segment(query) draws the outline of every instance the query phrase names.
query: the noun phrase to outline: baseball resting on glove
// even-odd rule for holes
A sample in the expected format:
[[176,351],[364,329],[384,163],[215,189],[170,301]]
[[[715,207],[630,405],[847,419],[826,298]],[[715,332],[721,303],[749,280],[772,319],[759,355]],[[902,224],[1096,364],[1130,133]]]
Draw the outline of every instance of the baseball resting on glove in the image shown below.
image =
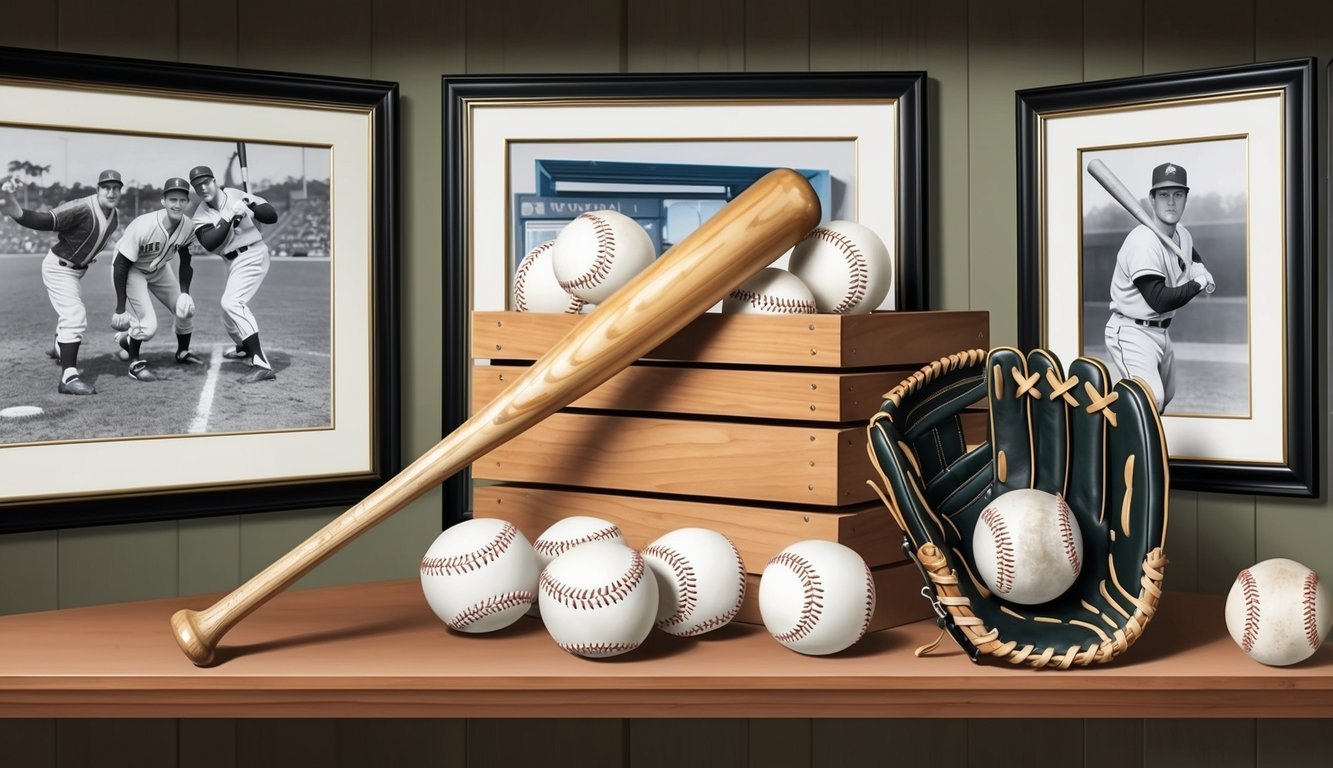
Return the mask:
[[[1037,668],[1105,663],[1123,653],[1142,633],[1157,609],[1166,561],[1163,550],[1167,520],[1168,464],[1163,432],[1151,392],[1136,378],[1113,383],[1101,361],[1081,356],[1066,373],[1053,353],[1000,347],[989,352],[971,349],[934,362],[897,386],[868,426],[868,451],[886,486],[885,502],[904,534],[904,551],[920,568],[941,626],[974,660],[1001,660]],[[991,592],[977,575],[972,543],[978,519],[993,497],[1022,487],[1062,494],[1076,519],[1083,538],[1083,567],[1072,587],[1058,597],[1038,605],[1011,604]],[[969,450],[963,435],[961,413],[983,399],[989,402],[987,441]],[[919,656],[932,650],[938,641],[917,651]]]

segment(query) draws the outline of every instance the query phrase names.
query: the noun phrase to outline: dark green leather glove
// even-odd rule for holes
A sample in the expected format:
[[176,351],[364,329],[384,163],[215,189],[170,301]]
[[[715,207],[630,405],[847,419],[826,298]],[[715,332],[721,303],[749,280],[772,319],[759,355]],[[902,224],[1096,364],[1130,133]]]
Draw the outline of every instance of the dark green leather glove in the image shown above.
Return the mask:
[[[1098,359],[1078,358],[1066,375],[1056,357],[1046,350],[1021,351],[1003,347],[958,353],[927,366],[891,391],[868,427],[870,457],[885,481],[885,502],[905,535],[904,550],[920,567],[942,628],[976,661],[1001,659],[1016,664],[1056,668],[1108,662],[1127,649],[1141,634],[1157,608],[1163,576],[1168,484],[1167,449],[1151,392],[1140,379],[1121,380],[1112,387],[1107,369]],[[1075,584],[1060,597],[1040,605],[1012,604],[991,593],[977,575],[971,550],[974,525],[991,499],[1006,491],[1029,487],[1063,495],[1077,518],[1084,541],[1083,567]],[[968,451],[960,417],[965,408],[989,403],[988,441]]]

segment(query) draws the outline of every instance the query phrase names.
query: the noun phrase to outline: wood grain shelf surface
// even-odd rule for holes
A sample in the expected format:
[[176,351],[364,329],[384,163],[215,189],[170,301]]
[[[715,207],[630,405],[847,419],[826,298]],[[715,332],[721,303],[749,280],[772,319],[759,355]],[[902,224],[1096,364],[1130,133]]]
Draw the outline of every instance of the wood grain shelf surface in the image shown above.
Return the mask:
[[535,617],[492,635],[464,636],[446,630],[426,606],[416,579],[284,592],[236,627],[219,648],[219,665],[197,669],[178,651],[167,622],[177,608],[207,606],[210,595],[0,617],[0,717],[552,717],[789,717],[935,717],[962,704],[973,717],[1286,717],[1333,717],[1333,653],[1326,647],[1300,666],[1270,669],[1246,659],[1225,633],[1221,597],[1168,593],[1144,636],[1123,658],[1107,666],[1058,672],[973,665],[946,642],[940,655],[916,659],[911,651],[936,636],[934,622],[919,622],[875,633],[853,648],[833,657],[804,657],[779,646],[760,626],[732,625],[698,639],[679,639],[657,632],[636,652],[608,661],[587,661],[559,651]]

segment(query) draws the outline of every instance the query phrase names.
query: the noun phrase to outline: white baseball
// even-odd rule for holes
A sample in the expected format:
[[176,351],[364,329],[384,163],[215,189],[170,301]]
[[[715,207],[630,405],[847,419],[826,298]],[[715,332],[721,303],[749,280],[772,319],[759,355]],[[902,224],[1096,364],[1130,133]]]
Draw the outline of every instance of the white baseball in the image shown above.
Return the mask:
[[1322,644],[1333,622],[1328,595],[1315,571],[1291,559],[1276,558],[1263,561],[1240,572],[1228,595],[1225,607],[1225,621],[1232,638],[1250,658],[1267,665],[1282,666],[1298,663],[1313,655]]
[[1083,555],[1083,540],[1079,524],[1062,496],[1034,489],[1019,489],[1004,493],[992,500],[982,512],[974,529],[972,551],[978,574],[989,589],[1004,599],[1017,604],[1034,605],[1047,602],[1060,596],[1074,584],[1081,570]]
[[658,606],[657,585],[640,554],[627,546],[611,541],[595,541],[575,547],[556,558],[541,572],[539,583],[539,602],[542,619],[550,635],[564,651],[587,658],[605,658],[629,652],[640,645],[652,629]]
[[[545,569],[555,558],[576,546],[595,541],[613,541],[624,545],[625,541],[621,530],[614,524],[598,518],[587,516],[571,516],[560,520],[548,527],[533,543],[537,558],[539,569]],[[540,606],[535,603],[528,611],[528,615],[540,616]]]
[[422,558],[420,569],[422,588],[430,607],[447,626],[460,632],[483,633],[501,629],[517,621],[535,600],[539,571],[535,552],[526,538],[511,523],[496,519],[473,519],[451,526],[438,536]]
[[635,220],[616,211],[604,210],[583,213],[560,230],[553,247],[552,258],[554,272],[561,288],[570,294],[593,304],[601,303],[655,260],[655,252],[651,237]]
[[794,247],[788,262],[788,270],[802,280],[812,291],[819,312],[839,314],[854,314],[867,313],[879,307],[893,286],[893,259],[883,241],[869,228],[852,221],[835,220],[814,229]]
[[791,544],[767,562],[760,581],[759,606],[763,623],[774,638],[789,649],[808,655],[825,655],[839,652],[851,646],[866,633],[874,612],[876,598],[875,587],[868,567],[859,554],[847,546],[827,540],[807,540]]
[[729,294],[722,302],[722,313],[782,314],[812,314],[816,312],[815,300],[810,290],[799,278],[787,271],[776,267],[767,267]]
[[733,542],[720,532],[702,528],[684,528],[669,532],[649,544],[642,552],[644,560],[656,578],[659,596],[656,627],[670,634],[683,637],[703,634],[729,623],[741,609],[745,593],[745,565]]
[[551,254],[555,241],[549,240],[533,248],[520,262],[516,269],[513,284],[514,307],[516,311],[579,314],[585,305],[584,300],[570,294],[561,287],[555,276]]

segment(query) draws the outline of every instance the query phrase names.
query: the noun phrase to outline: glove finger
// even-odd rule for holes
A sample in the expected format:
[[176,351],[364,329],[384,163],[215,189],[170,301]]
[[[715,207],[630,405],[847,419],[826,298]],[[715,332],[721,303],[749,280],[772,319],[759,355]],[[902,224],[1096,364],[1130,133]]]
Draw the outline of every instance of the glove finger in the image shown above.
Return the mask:
[[899,526],[910,542],[912,552],[927,542],[935,542],[940,546],[946,546],[947,533],[944,523],[935,515],[926,502],[923,493],[924,480],[918,474],[916,458],[910,455],[911,450],[894,424],[883,412],[873,417],[867,429],[869,440],[867,447],[871,459],[885,483],[890,510]]
[[1062,399],[1053,397],[1054,391],[1064,383],[1063,367],[1057,357],[1048,350],[1036,349],[1029,352],[1027,361],[1029,379],[1034,375],[1039,377],[1032,389],[1040,395],[1030,400],[1029,407],[1031,417],[1033,444],[1033,487],[1054,494],[1065,495],[1068,466],[1068,428],[1066,407]]
[[[1066,499],[1084,530],[1085,540],[1094,541],[1105,539],[1105,437],[1108,419],[1103,409],[1094,407],[1104,400],[1111,385],[1111,378],[1106,366],[1099,360],[1082,356],[1071,364],[1066,382],[1072,384],[1062,398],[1067,408],[1070,427],[1070,457]],[[1092,551],[1085,556],[1092,557]]]
[[986,364],[987,388],[990,412],[988,431],[992,452],[993,473],[997,494],[1015,489],[1031,487],[1032,438],[1029,405],[1031,398],[1025,385],[1031,381],[1023,354],[1014,348],[1000,347],[989,352]]
[[1141,599],[1154,596],[1144,595],[1145,559],[1163,546],[1167,522],[1167,495],[1169,491],[1169,474],[1164,437],[1154,398],[1146,384],[1137,378],[1119,381],[1112,392],[1116,399],[1110,407],[1115,415],[1115,424],[1107,429],[1107,520],[1110,531],[1110,569],[1112,584],[1105,585],[1117,604],[1132,612]]

